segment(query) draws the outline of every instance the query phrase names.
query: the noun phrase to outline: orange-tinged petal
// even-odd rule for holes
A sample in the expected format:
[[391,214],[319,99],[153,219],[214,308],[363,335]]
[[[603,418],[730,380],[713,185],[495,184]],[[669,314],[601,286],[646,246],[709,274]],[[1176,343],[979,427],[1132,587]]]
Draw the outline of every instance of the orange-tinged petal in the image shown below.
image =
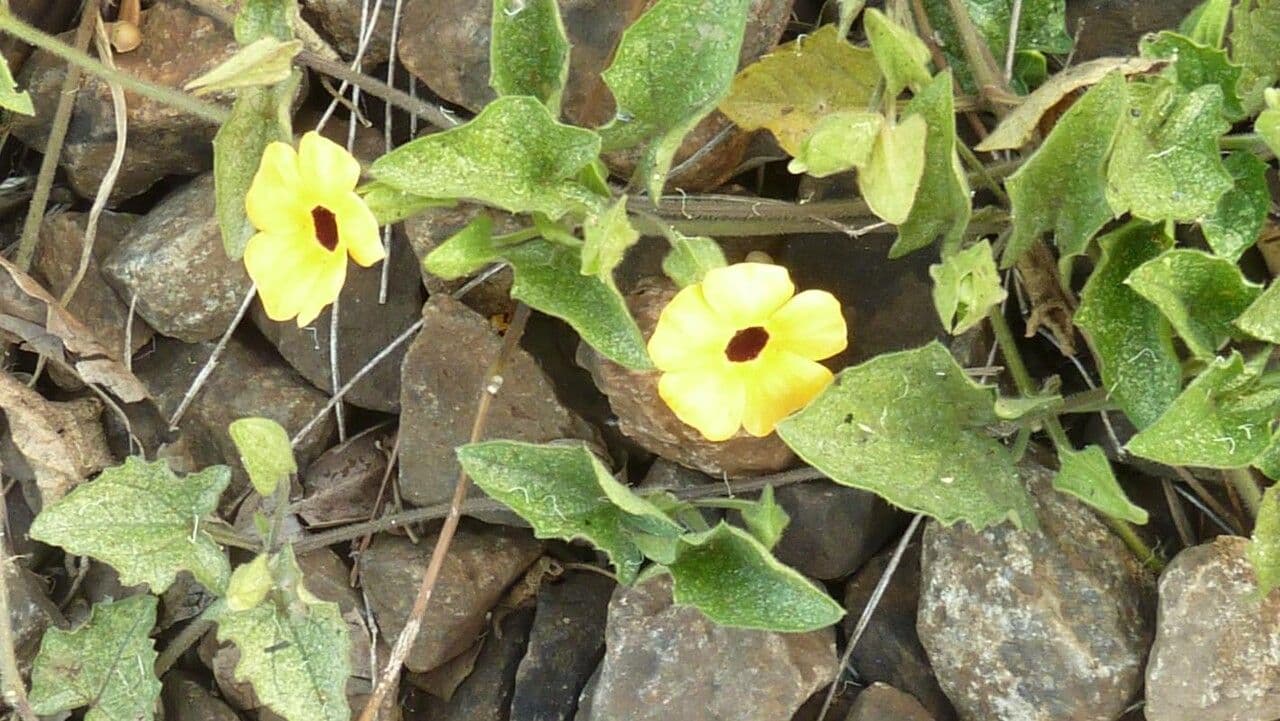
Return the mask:
[[706,303],[698,285],[691,285],[679,291],[663,310],[648,343],[649,354],[656,367],[664,371],[675,371],[719,365],[724,362],[724,348],[736,329],[719,318]]
[[744,389],[738,373],[715,369],[705,370],[689,370],[663,374],[658,385],[659,395],[681,421],[697,430],[709,441],[722,441],[728,439],[736,434],[742,422],[745,399]]
[[765,325],[770,337],[770,344],[775,349],[789,351],[809,360],[820,360],[828,358],[844,350],[848,344],[848,329],[842,313],[840,302],[829,292],[818,290],[806,290],[794,296],[773,314]]
[[310,220],[304,198],[299,195],[300,184],[297,155],[291,146],[282,142],[273,142],[265,149],[257,172],[245,197],[246,213],[254,226],[259,230],[282,234],[298,232],[304,224],[309,228]]
[[386,255],[382,242],[376,218],[363,200],[353,192],[348,192],[329,208],[336,216],[340,240],[345,246],[352,259],[361,266],[368,267],[384,259]]
[[360,164],[344,147],[311,130],[303,135],[299,143],[298,164],[302,182],[317,196],[331,202],[354,190],[360,178]]
[[713,311],[727,322],[741,328],[763,325],[766,320],[794,294],[795,288],[785,267],[763,263],[745,262],[714,269],[706,274],[701,284],[703,295]]
[[805,406],[825,388],[832,378],[832,373],[821,364],[786,351],[767,350],[757,361],[744,365],[743,382],[745,389],[745,404],[742,421],[747,432],[754,436],[762,437],[771,434],[779,421]]
[[298,317],[301,326],[310,323],[322,308],[336,298],[345,275],[346,258],[344,253],[327,251],[307,235],[296,234],[292,236],[258,233],[250,239],[246,246],[244,260],[247,273],[256,285],[260,299],[269,318],[280,322]]

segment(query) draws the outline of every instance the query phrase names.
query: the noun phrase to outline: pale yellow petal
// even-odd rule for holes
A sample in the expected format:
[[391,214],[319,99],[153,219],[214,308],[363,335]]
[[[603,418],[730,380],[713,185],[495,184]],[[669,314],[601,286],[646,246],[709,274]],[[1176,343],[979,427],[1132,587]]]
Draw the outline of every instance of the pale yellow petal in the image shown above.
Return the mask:
[[745,405],[742,420],[744,428],[753,436],[762,437],[771,434],[779,421],[805,406],[825,388],[832,378],[832,373],[819,363],[789,352],[769,349],[758,360],[744,366]]
[[246,271],[257,287],[259,297],[269,318],[278,321],[285,321],[296,317],[306,326],[321,309],[336,298],[345,277],[346,258],[344,254],[327,251],[307,235],[284,236],[258,232],[247,244],[244,257]]
[[259,230],[280,234],[287,234],[299,231],[304,224],[309,225],[310,221],[304,199],[300,194],[301,182],[299,178],[297,155],[292,147],[282,142],[273,142],[265,149],[257,172],[246,195],[245,204],[246,212],[252,224]]
[[675,371],[706,367],[723,363],[725,346],[735,331],[734,327],[725,323],[707,306],[699,286],[693,285],[680,290],[662,311],[648,345],[649,354],[656,367],[664,371]]
[[770,342],[776,349],[789,351],[810,360],[820,360],[828,358],[844,350],[848,344],[848,329],[842,313],[840,302],[829,292],[818,290],[806,290],[796,295],[777,310],[765,325],[770,337]]
[[659,395],[681,421],[697,430],[707,439],[713,441],[723,441],[735,435],[741,424],[745,399],[742,383],[737,372],[723,372],[714,370],[690,370],[663,374],[659,382]]
[[303,135],[299,143],[298,156],[298,164],[302,179],[317,196],[328,199],[336,199],[354,190],[359,181],[360,173],[360,164],[345,148],[315,132],[311,131]]
[[303,296],[296,322],[299,328],[309,325],[331,304],[338,298],[344,284],[347,268],[346,258],[335,253],[334,256],[341,258],[340,262],[333,262],[314,268],[314,274],[307,278],[308,290]]
[[384,259],[386,255],[376,219],[372,212],[361,198],[353,192],[349,192],[330,208],[336,217],[340,240],[354,261],[363,267],[368,267]]
[[707,303],[718,316],[739,329],[761,325],[794,294],[795,288],[785,267],[770,264],[749,262],[734,264],[709,271],[701,284],[703,294]]

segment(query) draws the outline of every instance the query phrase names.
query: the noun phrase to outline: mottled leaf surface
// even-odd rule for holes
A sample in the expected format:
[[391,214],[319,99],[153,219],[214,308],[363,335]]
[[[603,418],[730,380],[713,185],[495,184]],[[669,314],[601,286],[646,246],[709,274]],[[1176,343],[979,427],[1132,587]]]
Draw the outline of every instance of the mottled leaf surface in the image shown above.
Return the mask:
[[260,495],[267,496],[271,495],[280,481],[288,481],[289,476],[298,470],[288,432],[273,419],[254,417],[239,419],[230,424],[228,431],[254,488]]
[[546,104],[557,115],[561,97],[568,76],[570,47],[556,0],[493,0],[490,47],[490,84],[499,95],[525,95],[534,97]]
[[972,213],[969,185],[956,151],[954,96],[951,72],[947,71],[936,76],[915,95],[904,111],[906,115],[918,115],[924,118],[927,126],[924,167],[920,184],[908,217],[898,228],[898,237],[889,252],[889,257],[895,258],[928,246],[942,237],[944,254],[957,251]]
[[942,323],[955,336],[983,322],[992,307],[1002,302],[1007,295],[996,267],[989,241],[985,240],[945,258],[942,263],[930,267],[929,272],[934,282],[932,297]]
[[1235,321],[1235,325],[1250,336],[1275,344],[1280,345],[1280,283],[1273,281],[1268,287]]
[[1231,153],[1223,159],[1223,165],[1232,177],[1233,187],[1220,197],[1215,211],[1202,220],[1201,228],[1207,242],[1215,254],[1234,262],[1256,242],[1263,228],[1271,197],[1266,178],[1267,164],[1252,153],[1240,151]]
[[1146,510],[1132,503],[1117,481],[1104,451],[1097,445],[1078,451],[1067,449],[1059,449],[1060,469],[1053,481],[1054,488],[1077,498],[1108,516],[1141,525],[1148,522],[1148,514]]

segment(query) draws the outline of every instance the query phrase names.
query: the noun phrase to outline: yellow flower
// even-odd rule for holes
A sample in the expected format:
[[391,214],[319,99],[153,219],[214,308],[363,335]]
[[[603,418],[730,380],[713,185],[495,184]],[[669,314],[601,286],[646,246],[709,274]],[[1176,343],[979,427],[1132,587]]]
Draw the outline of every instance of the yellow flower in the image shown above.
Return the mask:
[[268,317],[279,322],[296,317],[299,328],[310,323],[338,296],[345,280],[348,254],[359,265],[368,267],[385,258],[376,219],[362,199],[354,191],[360,176],[360,164],[344,148],[314,132],[303,135],[297,151],[284,142],[273,142],[266,149],[245,201],[248,218],[259,232],[248,241],[244,256],[245,268],[256,286]]
[[663,310],[648,344],[648,352],[660,372],[659,395],[681,421],[695,428],[710,441],[723,441],[735,435],[741,426],[754,437],[768,436],[780,420],[808,404],[831,380],[832,373],[818,362],[847,348],[847,329],[838,300],[825,291],[809,290],[797,294],[785,267],[762,263],[746,262],[708,271],[702,282],[682,289]]

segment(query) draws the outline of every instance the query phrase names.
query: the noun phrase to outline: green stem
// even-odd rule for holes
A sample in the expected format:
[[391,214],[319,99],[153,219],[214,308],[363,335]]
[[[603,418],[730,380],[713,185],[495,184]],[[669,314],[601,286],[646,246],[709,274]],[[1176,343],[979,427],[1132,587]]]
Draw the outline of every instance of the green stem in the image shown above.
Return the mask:
[[247,550],[255,551],[259,550],[259,544],[241,534],[228,526],[223,525],[221,521],[205,521],[201,526],[201,530],[208,534],[215,542],[227,546]]
[[1011,201],[1007,193],[999,183],[988,170],[986,166],[968,146],[965,142],[957,138],[955,144],[961,156],[970,167],[973,174],[977,176],[986,187],[994,194],[1001,204],[1007,208],[1011,207]]
[[110,68],[96,59],[21,21],[6,11],[0,11],[0,31],[6,32],[21,40],[78,66],[91,74],[117,83],[123,87],[145,97],[187,112],[217,124],[223,123],[229,116],[229,111],[168,87],[153,84],[126,73]]
[[1275,155],[1268,144],[1258,132],[1229,135],[1220,138],[1218,145],[1221,150],[1234,151],[1245,151],[1259,156],[1264,159],[1269,159]]
[[1235,468],[1226,470],[1225,474],[1236,490],[1249,514],[1256,520],[1262,504],[1262,493],[1248,468]]
[[1138,535],[1132,524],[1126,521],[1114,518],[1105,514],[1098,514],[1117,536],[1119,536],[1141,562],[1153,571],[1159,573],[1164,569],[1165,563]]

